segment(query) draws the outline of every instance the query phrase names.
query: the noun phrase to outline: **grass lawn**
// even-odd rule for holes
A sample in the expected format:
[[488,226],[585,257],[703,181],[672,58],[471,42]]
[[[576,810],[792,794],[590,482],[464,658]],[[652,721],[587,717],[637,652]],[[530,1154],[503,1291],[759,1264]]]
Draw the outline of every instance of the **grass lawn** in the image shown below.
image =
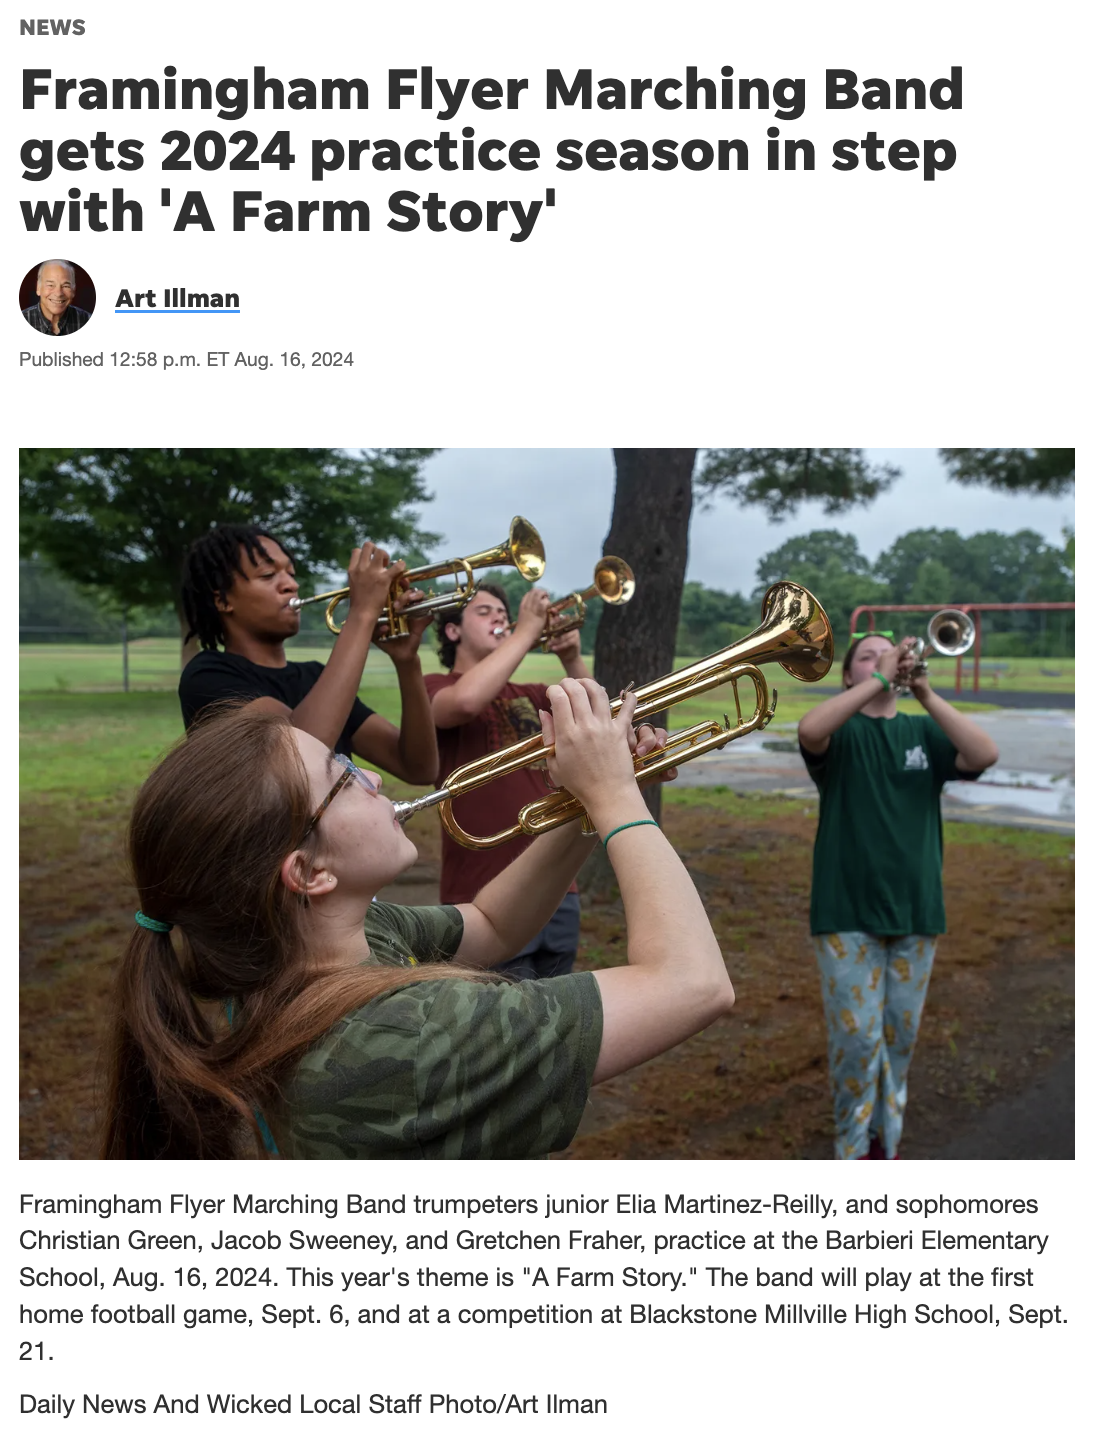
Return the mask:
[[[122,692],[122,653],[120,645],[20,645],[20,692]],[[1074,660],[1023,658],[998,663],[998,670],[982,672],[982,698],[989,703],[993,689],[1074,692]],[[130,690],[176,690],[178,679],[178,643],[171,639],[149,638],[130,643]],[[794,706],[833,693],[840,685],[838,664],[824,681],[811,685],[802,684],[777,668],[768,667],[769,683],[779,689],[780,702]],[[559,670],[556,658],[538,653],[529,656],[515,674],[517,680],[549,682]],[[384,655],[371,652],[364,686],[369,691],[395,687],[393,670]],[[290,643],[289,656],[296,660],[326,660],[330,646]],[[932,678],[940,687],[952,686],[955,663],[937,657],[932,664]],[[422,651],[425,671],[441,670],[433,649]],[[971,688],[972,665],[966,658],[962,686]],[[690,663],[693,658],[676,658],[677,669]]]
[[[130,693],[122,692],[120,647],[104,646],[22,646],[20,653],[21,726],[21,788],[24,795],[77,791],[91,797],[130,790],[141,782],[158,756],[182,734],[177,698],[178,645],[169,639],[150,639],[130,644]],[[810,706],[838,689],[833,677],[807,686],[777,668],[767,667],[768,683],[779,692],[775,723],[796,723]],[[380,652],[371,653],[361,695],[378,712],[398,724],[400,707],[395,670]],[[670,709],[669,722],[673,729],[734,712],[731,689],[726,686]],[[560,673],[556,658],[538,653],[528,656],[515,673],[516,680],[549,683]],[[292,647],[293,660],[325,659],[328,648]],[[742,708],[747,716],[752,708],[752,684],[741,682]],[[422,663],[427,671],[441,670],[434,652],[425,652]]]

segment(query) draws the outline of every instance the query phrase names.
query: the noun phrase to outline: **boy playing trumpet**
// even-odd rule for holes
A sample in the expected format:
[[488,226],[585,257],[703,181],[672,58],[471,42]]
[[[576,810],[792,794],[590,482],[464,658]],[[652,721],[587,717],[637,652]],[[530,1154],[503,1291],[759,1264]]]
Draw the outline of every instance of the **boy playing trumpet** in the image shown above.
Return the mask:
[[[512,682],[514,671],[542,639],[551,599],[547,592],[533,587],[522,599],[516,622],[511,622],[506,596],[500,587],[482,585],[465,607],[440,614],[437,621],[440,659],[450,674],[430,674],[424,679],[438,733],[440,760],[438,787],[454,771],[471,760],[515,744],[541,731],[541,712],[548,708],[545,684]],[[455,808],[462,827],[482,836],[512,823],[520,808],[550,791],[543,770],[526,767],[458,800]],[[574,884],[544,929],[503,969],[517,978],[542,978],[571,972],[578,945],[580,917],[579,898]],[[493,850],[466,850],[442,830],[441,901],[449,904],[469,901],[522,851],[533,838],[521,836]],[[568,678],[582,679],[590,676],[581,655],[579,630],[572,630],[552,640],[547,649],[558,657]]]
[[216,702],[242,699],[264,709],[291,712],[292,724],[340,754],[358,756],[408,783],[430,784],[438,771],[437,739],[417,651],[429,617],[409,621],[410,634],[384,647],[397,670],[402,706],[401,726],[397,727],[357,698],[376,622],[384,609],[391,587],[406,567],[369,541],[353,551],[348,570],[349,614],[326,663],[288,661],[283,644],[299,632],[300,615],[290,602],[299,593],[292,558],[279,541],[259,526],[226,524],[213,529],[192,545],[183,569],[182,602],[191,637],[197,636],[203,650],[185,666],[178,688],[184,722],[188,728],[202,709]]

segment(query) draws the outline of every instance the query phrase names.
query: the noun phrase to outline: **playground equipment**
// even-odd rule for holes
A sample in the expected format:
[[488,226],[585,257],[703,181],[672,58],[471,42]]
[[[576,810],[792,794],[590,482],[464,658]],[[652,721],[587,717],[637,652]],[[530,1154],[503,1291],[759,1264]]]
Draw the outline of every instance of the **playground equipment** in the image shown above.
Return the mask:
[[[869,631],[875,628],[875,614],[897,612],[933,612],[956,610],[967,614],[973,621],[975,632],[972,650],[973,674],[971,692],[975,694],[980,692],[982,634],[981,625],[981,613],[996,611],[1075,611],[1075,602],[1009,603],[949,603],[928,604],[868,604],[857,606],[851,614],[850,631],[858,631],[860,616],[866,616]],[[956,657],[954,675],[954,690],[959,694],[962,690],[963,656]]]

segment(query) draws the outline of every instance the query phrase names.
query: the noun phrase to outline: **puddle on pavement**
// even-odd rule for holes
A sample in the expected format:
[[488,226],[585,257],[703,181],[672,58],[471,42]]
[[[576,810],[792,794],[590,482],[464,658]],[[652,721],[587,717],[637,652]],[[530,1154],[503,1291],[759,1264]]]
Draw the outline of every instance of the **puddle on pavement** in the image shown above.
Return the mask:
[[944,788],[944,798],[966,805],[994,805],[1016,807],[1029,813],[1048,816],[1074,816],[1074,776],[1062,774],[1056,775],[1018,770],[995,768],[975,782],[950,782]]
[[[1075,807],[1074,775],[1070,773],[1053,774],[1010,768],[994,768],[976,782],[948,782],[943,791],[944,800],[951,806],[1002,807],[1032,815],[1073,820]],[[684,785],[707,785],[743,777],[750,780],[749,762],[738,766],[739,758],[778,754],[798,756],[798,744],[795,738],[782,734],[761,736],[757,733],[731,743],[720,752],[683,769],[680,783]],[[777,777],[784,762],[772,761],[761,765],[768,775]],[[805,768],[795,761],[805,785]]]

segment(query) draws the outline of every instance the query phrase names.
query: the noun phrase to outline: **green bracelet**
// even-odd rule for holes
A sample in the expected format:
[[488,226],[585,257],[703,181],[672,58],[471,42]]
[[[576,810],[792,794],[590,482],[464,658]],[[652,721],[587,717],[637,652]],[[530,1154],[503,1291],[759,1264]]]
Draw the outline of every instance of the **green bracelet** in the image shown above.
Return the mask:
[[887,692],[891,692],[891,687],[887,678],[882,673],[875,671],[870,674],[882,683]]
[[602,844],[606,848],[608,843],[613,836],[626,829],[638,826],[650,825],[657,826],[658,823],[652,819],[647,819],[643,820],[638,820],[626,823],[619,826],[610,831],[604,838]]

